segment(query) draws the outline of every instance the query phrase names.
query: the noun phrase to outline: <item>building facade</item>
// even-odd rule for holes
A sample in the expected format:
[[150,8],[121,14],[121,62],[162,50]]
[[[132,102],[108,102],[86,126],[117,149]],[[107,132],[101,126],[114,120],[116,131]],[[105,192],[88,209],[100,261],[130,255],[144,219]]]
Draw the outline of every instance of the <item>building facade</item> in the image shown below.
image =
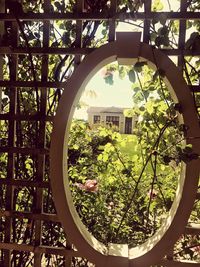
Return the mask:
[[127,134],[132,134],[136,121],[136,116],[134,117],[125,117],[124,112],[125,108],[113,107],[91,107],[87,110],[88,116],[88,121],[90,126],[92,127],[95,125],[99,124],[104,125],[108,125],[116,127],[120,133]]

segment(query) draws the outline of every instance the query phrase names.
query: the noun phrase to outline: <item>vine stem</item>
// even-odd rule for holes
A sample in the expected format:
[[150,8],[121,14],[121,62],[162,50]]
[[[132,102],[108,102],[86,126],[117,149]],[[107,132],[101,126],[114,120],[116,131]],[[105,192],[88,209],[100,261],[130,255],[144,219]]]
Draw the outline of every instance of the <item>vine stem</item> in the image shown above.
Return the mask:
[[[183,53],[181,55],[184,69],[187,81],[190,86],[192,86],[192,82],[190,78],[190,76],[187,69],[187,61],[186,61],[184,56]],[[197,113],[199,117],[199,115],[198,110],[196,102],[195,94],[193,90],[192,92],[193,102]]]
[[[146,168],[148,163],[152,156],[152,154],[150,153],[147,158],[145,163],[142,169],[138,179],[133,193],[127,205],[127,207],[123,215],[119,225],[116,231],[116,238],[118,237],[119,231],[126,216],[128,212],[135,197],[139,183],[140,183],[142,176]],[[173,121],[170,121],[166,123],[161,129],[156,141],[155,142],[152,148],[153,151],[157,146],[159,143],[161,138],[165,131],[172,122]]]
[[[149,196],[149,200],[147,210],[147,214],[146,229],[147,227],[149,222],[149,218],[150,208],[152,198],[152,194],[155,182],[157,178],[157,155],[158,157],[157,153],[156,153],[152,167],[153,167],[153,178],[151,183],[151,187]],[[156,146],[156,150],[157,150],[159,142],[158,142]],[[145,235],[146,237],[146,232]]]
[[[170,111],[171,108],[168,102],[163,88],[162,79],[160,73],[158,72],[158,77],[160,85],[161,90],[163,97],[164,100]],[[153,57],[156,67],[157,71],[160,71],[159,70],[157,60],[154,52],[154,48],[152,46],[152,51]]]
[[[119,153],[119,152],[116,147],[112,144],[114,148],[118,158],[122,165],[123,165],[124,169],[128,170],[127,169],[127,168]],[[134,175],[130,174],[131,177],[136,184],[137,182],[133,176]]]
[[182,253],[183,252],[185,252],[189,250],[187,249],[196,248],[194,247],[199,247],[200,245],[200,244],[193,244],[195,245],[191,245],[184,248],[180,251],[173,254],[173,258],[174,257]]
[[[145,97],[143,86],[140,78],[138,72],[136,72],[136,74],[140,87],[144,98],[146,103],[148,102],[147,99],[146,95]],[[156,126],[156,128],[157,126],[160,131],[160,128],[154,116],[153,115],[153,120]]]

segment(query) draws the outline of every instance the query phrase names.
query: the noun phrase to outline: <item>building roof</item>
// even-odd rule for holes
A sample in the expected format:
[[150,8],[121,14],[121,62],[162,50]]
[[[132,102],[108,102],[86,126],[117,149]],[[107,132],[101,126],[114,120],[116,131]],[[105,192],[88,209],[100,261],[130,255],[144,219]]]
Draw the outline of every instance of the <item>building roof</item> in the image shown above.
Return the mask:
[[117,107],[111,106],[113,107],[92,107],[88,108],[87,112],[90,113],[123,113],[124,109],[128,109],[126,108]]

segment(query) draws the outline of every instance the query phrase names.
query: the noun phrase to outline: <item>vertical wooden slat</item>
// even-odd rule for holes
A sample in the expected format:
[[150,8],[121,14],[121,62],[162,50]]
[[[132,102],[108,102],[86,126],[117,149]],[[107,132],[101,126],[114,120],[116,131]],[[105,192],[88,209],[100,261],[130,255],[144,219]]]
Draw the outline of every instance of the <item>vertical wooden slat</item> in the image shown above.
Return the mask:
[[[77,21],[76,22],[76,38],[75,45],[77,48],[81,48],[82,46],[82,37],[83,25],[83,21],[81,20]],[[84,0],[76,0],[76,11],[79,12],[83,12],[84,4]],[[74,65],[75,69],[81,62],[81,55],[75,55]],[[69,257],[65,257],[64,262],[65,267],[70,267],[71,265],[71,258]],[[67,242],[69,241],[65,241],[68,243],[66,244],[70,249],[71,245]],[[67,237],[66,238],[67,240]]]
[[[4,56],[0,55],[0,80],[3,80],[3,57]],[[0,0],[0,13],[5,13],[5,0]],[[0,35],[1,39],[4,33],[4,22],[2,21],[0,21]],[[0,114],[2,110],[2,89],[0,86]],[[1,126],[1,122],[0,124]]]
[[[77,48],[81,48],[82,46],[82,36],[83,26],[83,22],[84,21],[80,20],[76,22],[76,38],[75,45]],[[83,11],[84,1],[85,0],[76,0],[76,10],[77,12],[81,12]],[[75,68],[80,64],[81,60],[81,55],[75,55],[75,65],[74,63]]]
[[[38,141],[37,148],[41,148],[41,149],[45,148],[46,140],[45,138],[46,134],[46,122],[41,118],[45,118],[46,114],[47,100],[47,88],[43,88],[40,92],[40,110],[37,112],[40,112],[41,119],[39,123],[39,128]],[[38,154],[37,159],[37,182],[41,182],[44,180],[45,160],[45,155],[43,154]],[[43,212],[42,208],[43,204],[43,188],[36,188],[36,210],[39,214]],[[50,23],[49,21],[44,21],[43,26],[43,47],[48,47],[49,45]],[[42,230],[41,220],[36,220],[35,223],[35,245],[38,246],[41,244]],[[41,77],[42,81],[47,81],[48,79],[48,55],[43,55],[42,60],[42,70]],[[34,267],[38,267],[42,266],[41,263],[41,253],[35,253],[34,256]],[[44,12],[50,12],[51,4],[50,0],[44,0]]]
[[[179,26],[179,33],[178,48],[180,49],[184,49],[185,44],[186,28],[186,20],[180,20],[179,23],[180,23]],[[184,12],[183,13],[187,11],[187,0],[181,0],[180,8],[180,12]],[[184,60],[182,55],[178,56],[178,64],[179,68],[183,71],[183,65],[184,67],[183,60]]]
[[[150,20],[145,19],[144,22],[143,37],[143,42],[148,44],[150,39],[150,22],[151,24]],[[147,1],[144,1],[144,9],[145,15],[149,14],[151,12],[151,8],[152,2],[151,0]]]
[[174,246],[172,246],[170,250],[168,252],[166,258],[169,260],[173,260],[174,250]]
[[[116,22],[113,18],[110,22],[109,20],[109,42],[111,42],[115,40],[116,26]],[[117,6],[117,0],[111,0],[111,4],[110,9],[111,15],[114,16],[115,12],[116,14]]]
[[[6,210],[12,211],[13,209],[13,192],[12,181],[14,177],[14,160],[15,154],[12,153],[8,153],[7,174],[7,178],[6,178],[8,183],[6,193]],[[9,113],[13,115],[14,114],[16,114],[17,102],[17,88],[15,87],[10,87],[9,90],[10,104],[9,109]],[[12,147],[15,145],[16,127],[16,122],[14,119],[10,119],[9,121],[8,136],[8,146]],[[16,55],[11,55],[10,58],[10,81],[15,81],[17,80],[17,76],[18,56]],[[12,47],[17,47],[18,43],[18,26],[17,22],[12,22],[11,27],[11,43]],[[6,217],[5,224],[5,242],[9,242],[11,241],[12,229],[12,220],[10,217]],[[7,251],[6,250],[5,255],[4,263],[6,267],[10,267],[11,265],[11,251]]]

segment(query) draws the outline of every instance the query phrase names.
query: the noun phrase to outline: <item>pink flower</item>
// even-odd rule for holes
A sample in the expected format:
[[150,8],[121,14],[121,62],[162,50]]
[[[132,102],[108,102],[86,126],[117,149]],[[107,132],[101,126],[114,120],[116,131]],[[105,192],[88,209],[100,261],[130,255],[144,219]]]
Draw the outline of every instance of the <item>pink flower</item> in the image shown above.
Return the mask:
[[195,252],[198,252],[199,254],[200,250],[200,246],[198,245],[195,246],[190,249]]
[[93,180],[89,179],[90,180],[86,180],[86,182],[84,184],[78,183],[75,184],[76,186],[83,190],[90,192],[97,192],[98,190],[98,184],[96,179]]
[[155,199],[158,194],[158,191],[154,189],[150,189],[147,194],[151,199]]
[[107,72],[107,69],[105,68],[103,68],[100,73],[101,73],[102,76],[105,77]]
[[108,203],[108,208],[107,206],[108,210],[111,210],[114,206],[114,201],[113,203],[112,201]]

